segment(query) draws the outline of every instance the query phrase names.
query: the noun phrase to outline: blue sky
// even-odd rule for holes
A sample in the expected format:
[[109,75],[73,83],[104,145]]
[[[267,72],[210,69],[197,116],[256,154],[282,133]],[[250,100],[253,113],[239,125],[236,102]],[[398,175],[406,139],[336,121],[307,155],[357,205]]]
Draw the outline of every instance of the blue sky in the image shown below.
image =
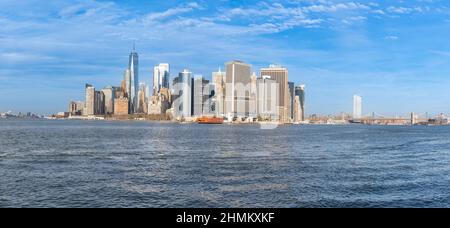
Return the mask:
[[442,0],[375,1],[349,0],[289,0],[257,1],[249,0],[187,1],[165,0],[133,1],[55,0],[43,1],[31,0],[23,1],[1,0],[0,5],[0,111],[29,111],[46,114],[67,110],[68,100],[83,100],[84,83],[93,83],[98,89],[110,84],[119,86],[134,40],[140,57],[140,79],[150,82],[153,66],[161,62],[170,62],[172,75],[187,67],[197,74],[208,76],[226,61],[240,59],[253,65],[254,71],[258,72],[260,68],[276,62],[289,68],[290,80],[298,84],[307,84],[307,113],[329,114],[341,112],[352,112],[352,94],[360,94],[363,98],[363,114],[374,112],[385,115],[404,115],[412,111],[419,113],[450,113],[450,2]]

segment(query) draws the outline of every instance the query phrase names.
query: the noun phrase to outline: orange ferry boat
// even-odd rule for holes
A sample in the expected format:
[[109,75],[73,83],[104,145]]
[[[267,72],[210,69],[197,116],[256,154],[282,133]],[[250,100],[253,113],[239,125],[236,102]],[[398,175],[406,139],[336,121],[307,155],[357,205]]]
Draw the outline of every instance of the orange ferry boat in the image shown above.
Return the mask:
[[224,122],[224,118],[218,117],[201,117],[197,119],[197,123],[202,124],[223,124]]

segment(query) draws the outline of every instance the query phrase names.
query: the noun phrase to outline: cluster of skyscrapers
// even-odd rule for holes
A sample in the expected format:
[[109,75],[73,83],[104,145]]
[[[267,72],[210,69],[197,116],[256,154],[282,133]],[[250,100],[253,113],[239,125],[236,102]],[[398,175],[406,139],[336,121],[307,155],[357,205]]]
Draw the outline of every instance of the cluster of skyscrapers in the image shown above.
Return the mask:
[[289,82],[288,69],[278,65],[270,65],[269,67],[260,69],[259,77],[252,70],[252,66],[241,61],[232,61],[225,64],[225,71],[220,70],[212,73],[211,81],[200,75],[194,75],[189,69],[185,69],[170,81],[170,64],[162,63],[154,67],[152,93],[148,85],[139,82],[139,58],[134,48],[129,57],[128,66],[126,70],[120,87],[109,86],[97,91],[91,84],[85,84],[85,102],[70,102],[69,107],[69,114],[74,115],[94,116],[105,115],[111,115],[115,116],[139,114],[166,116],[176,120],[193,119],[197,117],[208,116],[222,117],[229,121],[274,121],[284,123],[305,121],[305,85],[295,86],[293,82]]

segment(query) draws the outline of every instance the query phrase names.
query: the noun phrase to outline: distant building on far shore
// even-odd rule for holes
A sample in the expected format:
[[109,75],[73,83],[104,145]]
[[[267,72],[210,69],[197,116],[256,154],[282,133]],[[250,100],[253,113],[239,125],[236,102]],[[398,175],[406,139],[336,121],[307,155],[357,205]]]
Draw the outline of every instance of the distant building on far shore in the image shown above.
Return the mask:
[[279,122],[286,123],[290,121],[291,111],[290,105],[291,105],[290,97],[289,93],[288,74],[288,69],[284,67],[277,65],[271,65],[267,68],[262,68],[260,71],[261,76],[270,76],[272,80],[274,80],[278,83],[279,91],[278,99],[279,113]]
[[213,72],[212,75],[212,82],[214,86],[215,96],[214,94],[215,102],[215,112],[214,110],[215,115],[220,116],[224,116],[225,108],[225,81],[226,73],[221,71],[220,68],[218,72]]
[[257,79],[256,85],[257,89],[256,88],[257,95],[256,110],[258,114],[258,118],[263,121],[279,121],[280,117],[279,108],[279,85],[276,80],[272,79],[271,76],[265,75]]
[[288,82],[289,97],[290,109],[290,119],[293,120],[294,118],[294,108],[295,92],[295,86],[294,82]]
[[124,97],[119,97],[121,98],[116,98],[114,101],[114,115],[128,115],[129,113],[129,102],[128,98]]
[[[297,102],[297,104],[295,104],[294,112],[294,119],[295,122],[305,121],[305,85],[302,85],[295,87],[295,98],[294,102]],[[297,110],[297,113],[295,113],[296,112],[295,110]]]
[[179,73],[178,77],[175,78],[173,82],[174,91],[173,98],[173,114],[174,118],[181,117],[179,118],[187,117],[191,117],[192,109],[191,105],[192,103],[191,99],[192,97],[191,85],[192,81],[192,73],[188,69],[184,69],[183,71]]
[[114,101],[115,95],[114,88],[111,86],[105,87],[107,88],[102,89],[102,91],[104,95],[105,102],[104,113],[107,114],[113,114],[114,112]]
[[69,104],[68,113],[73,116],[79,116],[83,115],[84,103],[85,102],[77,101],[71,101]]
[[232,61],[227,63],[226,64],[226,74],[225,81],[226,85],[225,92],[225,112],[228,119],[239,118],[245,118],[249,117],[250,107],[250,102],[249,104],[250,97],[251,75],[251,65],[245,63],[241,61]]
[[95,99],[95,89],[92,85],[88,84],[86,84],[85,89],[85,105],[83,115],[87,116],[92,115],[94,115]]
[[361,119],[362,117],[362,97],[357,95],[354,95],[353,102],[353,118],[356,119]]

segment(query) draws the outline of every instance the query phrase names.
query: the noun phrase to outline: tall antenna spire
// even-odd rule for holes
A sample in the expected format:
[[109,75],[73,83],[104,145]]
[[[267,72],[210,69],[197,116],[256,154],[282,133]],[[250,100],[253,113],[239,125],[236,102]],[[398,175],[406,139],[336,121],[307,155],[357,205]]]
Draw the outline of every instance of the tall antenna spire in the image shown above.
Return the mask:
[[135,41],[133,41],[133,52],[135,52]]

